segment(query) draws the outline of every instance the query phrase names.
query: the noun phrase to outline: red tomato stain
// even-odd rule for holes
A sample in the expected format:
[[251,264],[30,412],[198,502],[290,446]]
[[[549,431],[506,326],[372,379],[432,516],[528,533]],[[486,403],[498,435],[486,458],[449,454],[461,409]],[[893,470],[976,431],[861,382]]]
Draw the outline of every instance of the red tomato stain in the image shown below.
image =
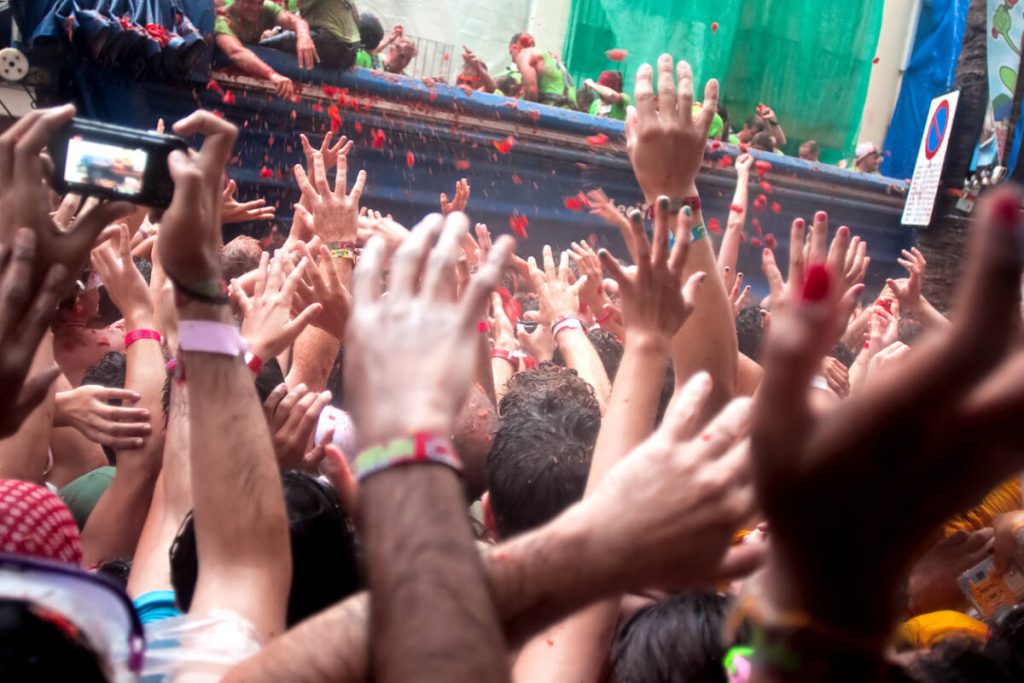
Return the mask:
[[411,168],[415,165],[415,158],[413,152],[409,151],[406,156],[406,160],[407,166]]
[[626,60],[628,56],[628,51],[624,49],[615,48],[617,49],[610,49],[605,52],[606,58],[611,61],[621,62]]
[[521,215],[517,209],[515,209],[512,216],[509,217],[509,224],[511,229],[515,235],[523,239],[527,239],[527,228],[529,224],[529,220],[525,215]]
[[597,146],[603,146],[607,144],[609,139],[607,135],[602,133],[601,133],[590,136],[588,136],[587,140],[590,145]]

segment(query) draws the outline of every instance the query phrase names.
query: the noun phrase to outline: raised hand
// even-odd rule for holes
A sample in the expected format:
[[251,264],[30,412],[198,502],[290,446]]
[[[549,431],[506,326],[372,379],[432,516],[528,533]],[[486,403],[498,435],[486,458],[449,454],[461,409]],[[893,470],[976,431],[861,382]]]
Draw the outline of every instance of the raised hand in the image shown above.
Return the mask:
[[604,304],[608,301],[603,288],[603,272],[600,257],[587,242],[571,242],[569,254],[571,260],[575,262],[580,275],[586,277],[586,282],[580,290],[580,299],[590,310],[595,320],[601,317]]
[[[338,259],[331,257],[330,250],[322,245],[319,249],[319,259],[315,261],[316,265],[306,268],[306,279],[298,283],[292,309],[293,316],[298,316],[303,311],[316,304],[321,305],[321,312],[313,318],[312,324],[340,340],[344,339],[344,334],[351,312],[351,296],[343,281]],[[312,255],[306,245],[301,245],[298,252],[310,263],[315,263]]]
[[35,267],[30,274],[30,282],[37,286],[42,282],[52,264],[62,264],[66,287],[77,276],[98,236],[107,225],[130,214],[134,207],[124,202],[103,202],[79,213],[74,220],[74,229],[64,232],[54,221],[49,212],[49,190],[46,184],[48,171],[53,163],[43,158],[43,151],[53,135],[74,117],[75,109],[71,104],[56,108],[35,110],[15,122],[0,138],[0,245],[10,245],[18,228],[30,228],[36,235],[33,247]]
[[234,196],[237,189],[237,185],[234,180],[229,180],[222,194],[223,200],[221,211],[221,217],[222,223],[227,224],[240,222],[274,220],[275,216],[275,207],[266,205],[265,200],[261,198],[241,203],[236,200]]
[[918,306],[921,298],[927,263],[923,255],[915,246],[908,250],[901,250],[901,258],[896,261],[908,271],[909,277],[904,280],[887,279],[886,283],[905,309],[912,310]]
[[540,314],[536,311],[530,311],[523,314],[522,319],[526,322],[536,323],[536,327],[529,332],[524,329],[518,329],[516,336],[522,349],[539,363],[552,360],[556,346],[552,331],[550,326],[540,322]]
[[342,135],[335,144],[331,144],[333,133],[329,131],[325,134],[319,149],[313,148],[305,134],[300,134],[300,139],[305,157],[307,169],[312,169],[314,165],[314,152],[319,151],[323,158],[325,171],[329,171],[337,165],[339,158],[348,156],[354,145],[354,141],[350,141],[346,136]]
[[467,180],[464,178],[457,181],[454,196],[450,202],[446,193],[441,193],[440,198],[441,213],[446,216],[453,212],[464,212],[469,200],[470,192],[470,187]]
[[310,446],[320,414],[329,403],[332,397],[330,391],[312,392],[302,383],[290,390],[283,382],[271,392],[263,405],[279,465],[284,469],[307,470],[305,457],[310,450]]
[[443,219],[436,214],[425,219],[395,253],[390,270],[388,296],[380,296],[385,256],[384,240],[373,239],[364,250],[353,277],[353,314],[346,333],[345,384],[354,388],[352,410],[360,446],[381,443],[389,438],[423,432],[448,434],[473,380],[477,339],[477,322],[482,319],[491,294],[515,243],[509,238],[501,238],[492,249],[489,260],[471,280],[467,292],[456,302],[455,270],[462,236],[469,228],[466,217],[458,212]]
[[243,315],[242,336],[249,341],[251,352],[263,361],[268,361],[286,350],[311,321],[320,314],[323,307],[320,303],[313,303],[292,317],[293,298],[297,287],[307,269],[310,260],[302,258],[289,274],[285,276],[285,260],[289,257],[279,251],[272,260],[264,252],[258,271],[253,298],[249,296],[233,282],[230,290]]
[[57,393],[53,423],[55,427],[72,427],[94,442],[110,447],[118,451],[141,448],[145,437],[150,435],[149,411],[145,409],[112,405],[110,401],[120,401],[124,404],[136,403],[141,397],[136,391],[93,385],[83,385],[71,390]]
[[601,262],[618,285],[627,338],[632,334],[649,335],[667,344],[693,311],[693,303],[697,288],[704,279],[705,272],[694,273],[684,285],[682,276],[690,244],[689,233],[684,224],[684,211],[678,214],[674,231],[677,237],[673,247],[669,253],[670,214],[668,197],[663,196],[658,198],[655,208],[653,248],[648,240],[639,211],[634,211],[630,218],[637,258],[635,271],[628,273],[605,249],[600,252]]
[[379,236],[384,239],[389,248],[395,249],[409,237],[409,230],[394,220],[391,215],[382,215],[379,211],[371,210],[361,210],[359,221],[359,243],[364,244],[373,236]]
[[[765,375],[756,400],[752,432],[758,498],[772,528],[771,600],[776,609],[810,614],[812,621],[832,625],[882,647],[892,615],[891,596],[916,547],[943,519],[968,507],[994,485],[1022,467],[1016,418],[1024,402],[1021,353],[1007,356],[1020,324],[1020,195],[1006,187],[994,192],[975,217],[970,261],[958,305],[956,324],[917,347],[912,355],[829,413],[813,417],[808,407],[806,388],[821,356],[830,348],[842,294],[826,267],[810,266],[797,302],[774,315],[763,353]],[[821,529],[841,529],[842,535],[827,539]],[[914,506],[901,505],[911,487],[914,492]],[[903,510],[896,524],[890,514],[894,508]],[[870,496],[871,506],[858,504]]]
[[590,214],[598,216],[614,227],[618,228],[625,242],[632,261],[636,263],[636,252],[632,240],[632,230],[629,220],[616,206],[614,202],[608,197],[602,189],[598,188],[587,193],[590,206]]
[[33,283],[33,265],[36,260],[36,235],[31,229],[20,229],[12,237],[12,245],[0,244],[0,389],[0,438],[14,434],[28,415],[47,397],[50,386],[59,374],[59,369],[54,367],[26,379],[34,356],[53,318],[59,296],[67,277],[66,268],[58,263],[48,268],[39,284]]
[[530,257],[528,261],[532,280],[536,289],[540,308],[538,322],[550,328],[559,319],[566,316],[578,316],[580,308],[579,292],[586,285],[587,279],[585,275],[571,285],[568,252],[562,252],[559,265],[556,269],[550,245],[545,245],[543,252],[543,270],[539,269],[534,258]]
[[695,182],[703,158],[708,132],[717,109],[719,90],[717,80],[708,81],[701,110],[695,119],[693,114],[694,92],[692,71],[688,63],[682,61],[677,65],[678,93],[672,71],[673,63],[672,55],[662,54],[657,63],[658,80],[656,96],[653,82],[654,72],[649,64],[641,65],[636,77],[636,107],[629,107],[625,127],[627,151],[639,183],[649,203],[663,195],[675,200],[697,195]]
[[328,246],[335,243],[355,243],[357,238],[359,203],[366,181],[366,171],[360,171],[352,188],[351,193],[347,193],[347,156],[339,155],[337,173],[333,190],[328,183],[324,156],[318,151],[314,151],[310,177],[300,165],[294,166],[294,173],[303,195],[303,203],[312,215],[315,234]]
[[139,320],[151,320],[153,316],[153,306],[148,285],[133,260],[127,225],[122,224],[112,239],[93,250],[91,258],[92,266],[102,280],[111,300],[121,313],[128,329],[135,329]]
[[[730,293],[730,300],[732,303],[734,315],[738,316],[743,309],[749,297],[751,290],[751,285],[743,286],[744,274],[739,272],[732,280],[732,285]],[[729,280],[729,274],[727,271],[725,279]]]

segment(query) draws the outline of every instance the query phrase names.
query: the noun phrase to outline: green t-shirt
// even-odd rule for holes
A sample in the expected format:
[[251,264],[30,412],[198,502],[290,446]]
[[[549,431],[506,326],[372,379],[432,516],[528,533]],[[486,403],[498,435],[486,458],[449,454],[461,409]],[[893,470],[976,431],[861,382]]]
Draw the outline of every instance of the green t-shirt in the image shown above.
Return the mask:
[[342,42],[356,44],[360,43],[360,35],[358,27],[358,12],[354,4],[348,0],[298,0],[299,15],[309,24],[311,29],[318,29],[328,32]]
[[371,55],[364,49],[358,50],[354,66],[369,69],[373,69],[373,61]]
[[598,95],[592,103],[589,111],[590,115],[624,121],[626,118],[627,107],[631,104],[631,97],[627,94],[623,93],[620,101],[614,104],[605,103]]
[[233,10],[233,0],[226,7],[224,13],[217,16],[214,29],[215,34],[231,35],[244,44],[251,44],[258,43],[263,33],[277,25],[278,18],[284,9],[271,0],[264,0],[258,20],[254,22],[247,21],[239,16]]

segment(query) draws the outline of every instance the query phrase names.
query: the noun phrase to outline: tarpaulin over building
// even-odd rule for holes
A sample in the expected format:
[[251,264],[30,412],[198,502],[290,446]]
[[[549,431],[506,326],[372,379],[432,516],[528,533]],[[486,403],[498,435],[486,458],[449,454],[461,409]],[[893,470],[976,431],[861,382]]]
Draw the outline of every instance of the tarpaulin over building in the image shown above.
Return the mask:
[[213,0],[56,0],[49,2],[34,0],[14,0],[13,5],[29,50],[37,57],[54,59],[69,58],[84,60],[105,68],[122,71],[134,77],[182,78],[208,67],[212,50],[204,36],[212,32],[213,17]]

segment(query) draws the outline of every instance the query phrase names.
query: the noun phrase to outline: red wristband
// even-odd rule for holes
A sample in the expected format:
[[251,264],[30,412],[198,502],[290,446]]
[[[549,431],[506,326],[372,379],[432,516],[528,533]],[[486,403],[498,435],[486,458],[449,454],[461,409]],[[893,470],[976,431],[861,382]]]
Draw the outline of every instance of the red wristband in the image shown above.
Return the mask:
[[245,353],[245,361],[247,366],[254,375],[259,375],[263,367],[264,361],[250,351]]
[[148,339],[156,341],[161,344],[162,338],[158,331],[150,329],[138,329],[126,333],[124,340],[124,346],[126,350],[129,347],[134,343],[142,339]]
[[599,318],[594,321],[598,326],[611,319],[612,315],[611,311],[606,313],[606,314]]
[[567,329],[577,329],[581,331],[586,331],[583,324],[579,317],[570,315],[557,318],[552,324],[552,336],[557,339],[559,333]]
[[486,321],[480,321],[477,325],[477,331],[480,333],[485,333],[490,331],[490,324]]
[[509,362],[515,371],[519,371],[519,360],[517,357],[513,356],[511,352],[501,349],[491,349],[491,359],[500,358]]

